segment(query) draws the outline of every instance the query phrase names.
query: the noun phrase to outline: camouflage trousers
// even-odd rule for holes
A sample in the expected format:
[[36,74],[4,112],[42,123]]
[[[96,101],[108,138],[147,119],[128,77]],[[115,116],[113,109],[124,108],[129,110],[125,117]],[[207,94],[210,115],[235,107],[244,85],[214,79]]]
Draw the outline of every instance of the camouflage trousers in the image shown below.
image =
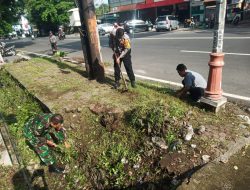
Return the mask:
[[53,149],[55,149],[54,148],[47,145],[46,140],[48,140],[52,141],[57,144],[58,144],[64,141],[64,135],[63,131],[54,131],[56,132],[46,134],[42,139],[40,142],[36,143],[35,144],[33,138],[30,138],[25,135],[27,140],[33,149],[37,154],[42,162],[46,165],[51,165],[57,162],[56,161],[56,160]]

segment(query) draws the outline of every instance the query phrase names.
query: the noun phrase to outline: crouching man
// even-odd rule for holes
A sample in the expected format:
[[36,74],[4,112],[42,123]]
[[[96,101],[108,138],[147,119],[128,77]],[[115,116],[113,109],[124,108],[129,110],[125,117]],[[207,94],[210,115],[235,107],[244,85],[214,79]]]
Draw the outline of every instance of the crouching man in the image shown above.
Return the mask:
[[183,86],[183,88],[178,91],[177,90],[176,96],[180,98],[182,98],[186,96],[189,91],[192,100],[197,101],[203,96],[204,96],[204,90],[207,86],[207,83],[205,79],[198,73],[193,71],[187,70],[187,67],[183,64],[179,64],[176,69],[179,75],[184,78],[182,82]]
[[62,115],[58,114],[41,114],[31,118],[24,126],[23,132],[25,137],[29,144],[37,154],[43,163],[49,167],[49,172],[61,173],[65,170],[62,168],[57,166],[56,159],[53,154],[52,151],[53,148],[57,147],[57,144],[62,143],[66,146],[64,147],[69,148],[69,143],[68,145],[65,141],[65,129],[62,127],[63,123],[63,119]]

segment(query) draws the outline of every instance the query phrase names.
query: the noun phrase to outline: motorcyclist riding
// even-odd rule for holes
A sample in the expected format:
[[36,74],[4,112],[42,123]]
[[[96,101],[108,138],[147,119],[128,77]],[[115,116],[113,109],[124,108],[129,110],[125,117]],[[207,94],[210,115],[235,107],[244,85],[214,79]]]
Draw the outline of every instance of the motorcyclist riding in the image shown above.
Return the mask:
[[58,36],[59,40],[64,40],[65,38],[65,34],[63,30],[64,29],[60,27],[58,31]]

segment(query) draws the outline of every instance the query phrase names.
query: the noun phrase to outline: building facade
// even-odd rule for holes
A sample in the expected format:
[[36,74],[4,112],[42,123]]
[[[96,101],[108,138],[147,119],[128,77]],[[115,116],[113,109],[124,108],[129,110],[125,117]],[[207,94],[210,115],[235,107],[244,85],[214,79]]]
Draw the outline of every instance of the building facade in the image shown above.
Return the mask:
[[124,22],[125,20],[134,19],[150,20],[153,24],[154,23],[157,17],[163,15],[173,15],[177,16],[180,21],[184,21],[185,19],[190,17],[190,1],[188,0],[109,0],[110,12],[112,14],[120,15],[118,21],[120,22]]
[[[199,22],[203,22],[207,19],[214,20],[215,16],[216,4],[216,0],[109,0],[110,11],[109,16],[115,15],[116,22],[124,22],[125,20],[136,19],[149,20],[154,24],[157,17],[163,15],[174,15],[179,18],[177,19],[181,22],[188,18],[192,17]],[[240,11],[241,16],[241,20],[250,17],[250,0],[227,0],[227,20],[235,14],[235,12]]]

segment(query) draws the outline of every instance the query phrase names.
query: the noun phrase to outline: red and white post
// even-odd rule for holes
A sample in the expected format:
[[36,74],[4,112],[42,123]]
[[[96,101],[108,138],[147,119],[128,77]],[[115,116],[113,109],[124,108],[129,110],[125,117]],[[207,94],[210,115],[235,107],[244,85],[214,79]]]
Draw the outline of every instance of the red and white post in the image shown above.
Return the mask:
[[216,3],[216,20],[214,33],[213,42],[213,49],[211,54],[210,55],[210,60],[208,64],[209,66],[209,73],[207,87],[205,91],[205,97],[201,98],[201,102],[211,106],[215,108],[215,112],[218,112],[221,107],[224,107],[227,100],[226,98],[222,96],[222,92],[223,92],[221,87],[222,81],[222,68],[224,65],[223,41],[224,33],[225,21],[226,7],[227,1],[225,0],[217,0]]

